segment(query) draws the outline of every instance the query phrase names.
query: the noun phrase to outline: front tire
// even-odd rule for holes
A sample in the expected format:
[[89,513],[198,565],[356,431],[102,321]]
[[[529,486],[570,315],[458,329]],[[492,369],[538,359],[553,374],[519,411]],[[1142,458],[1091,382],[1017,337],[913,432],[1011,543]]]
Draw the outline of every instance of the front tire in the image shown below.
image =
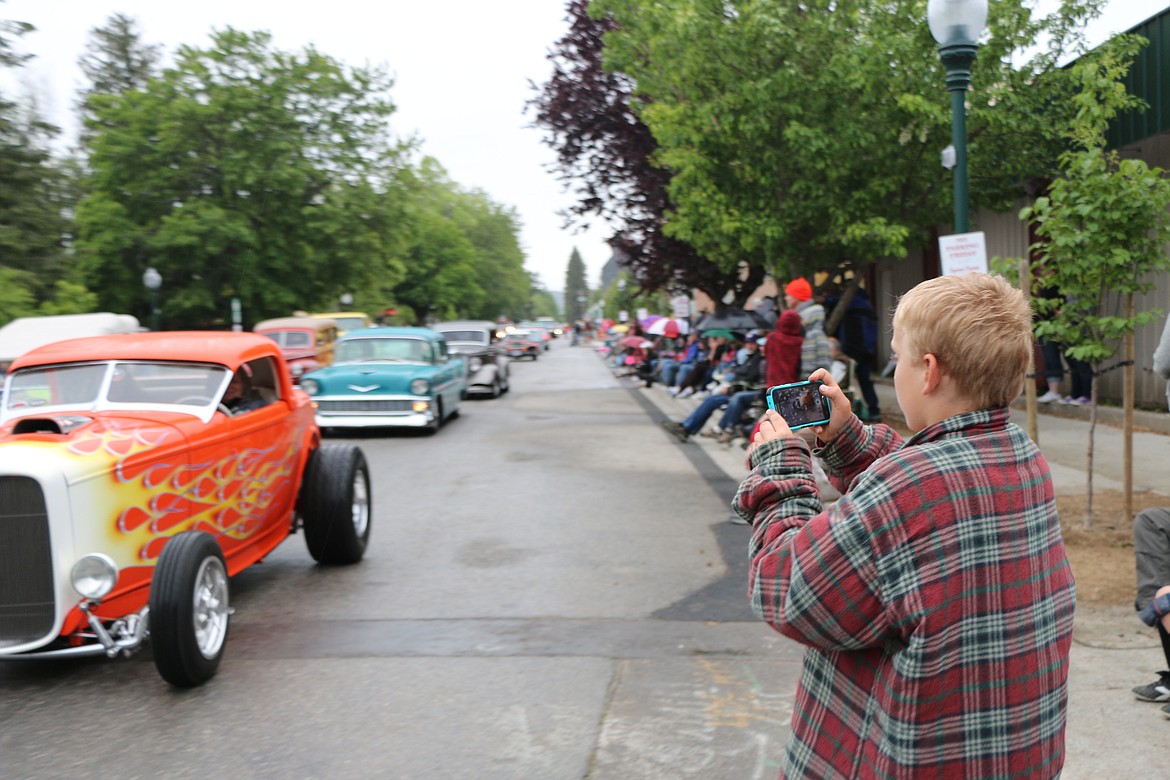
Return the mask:
[[211,534],[199,531],[187,531],[174,536],[165,546],[154,572],[149,599],[151,644],[155,665],[162,678],[172,685],[186,688],[200,685],[215,675],[225,649],[231,611],[229,604],[229,583],[223,553]]
[[347,565],[359,562],[363,558],[370,534],[372,505],[368,467],[361,449],[351,444],[324,444],[310,456],[302,486],[301,511],[306,545],[311,556],[319,563],[327,565]]

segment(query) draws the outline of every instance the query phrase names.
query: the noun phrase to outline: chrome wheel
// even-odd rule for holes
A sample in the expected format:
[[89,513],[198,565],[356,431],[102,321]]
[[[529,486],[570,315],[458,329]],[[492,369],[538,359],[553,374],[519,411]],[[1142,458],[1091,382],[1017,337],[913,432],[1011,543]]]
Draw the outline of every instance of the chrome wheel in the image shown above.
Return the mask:
[[197,574],[193,598],[193,625],[195,641],[200,653],[206,658],[212,658],[219,654],[226,638],[228,622],[231,612],[228,601],[228,579],[222,562],[218,559],[209,557],[203,561]]

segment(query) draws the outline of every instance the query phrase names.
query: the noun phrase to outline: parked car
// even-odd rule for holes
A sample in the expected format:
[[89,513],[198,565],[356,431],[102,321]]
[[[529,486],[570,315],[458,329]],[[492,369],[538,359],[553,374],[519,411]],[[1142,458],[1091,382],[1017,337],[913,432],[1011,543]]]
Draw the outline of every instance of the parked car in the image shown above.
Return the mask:
[[501,341],[501,348],[509,358],[528,358],[534,361],[537,360],[543,348],[543,343],[535,338],[527,330],[513,330],[505,335]]
[[362,312],[346,311],[344,312],[331,312],[310,314],[311,317],[332,320],[338,328],[338,336],[343,335],[353,330],[371,327],[373,321],[369,315]]
[[496,333],[496,322],[469,320],[436,323],[432,329],[444,335],[450,353],[459,355],[467,361],[468,375],[466,384],[468,393],[476,392],[487,393],[494,399],[509,389],[509,361],[499,348]]
[[[149,640],[158,673],[175,687],[197,686],[214,676],[225,650],[230,618],[229,577],[259,561],[300,528],[312,558],[323,564],[353,564],[363,559],[371,524],[370,478],[363,453],[356,445],[322,444],[308,396],[294,387],[276,344],[257,333],[161,332],[103,336],[61,341],[32,350],[15,361],[5,381],[6,397],[0,420],[0,660],[130,654]],[[250,404],[233,411],[229,387],[247,396]]]
[[446,420],[459,413],[459,403],[466,393],[467,360],[448,351],[447,342],[441,334],[428,328],[400,327],[379,327],[352,331],[337,342],[333,365],[302,377],[301,386],[313,400],[318,425],[323,428],[344,428],[398,426],[423,428],[432,433],[438,430]]
[[253,330],[275,341],[288,365],[293,382],[298,383],[302,375],[328,365],[332,362],[335,343],[338,337],[338,327],[335,321],[328,318],[300,316],[263,320],[254,326]]

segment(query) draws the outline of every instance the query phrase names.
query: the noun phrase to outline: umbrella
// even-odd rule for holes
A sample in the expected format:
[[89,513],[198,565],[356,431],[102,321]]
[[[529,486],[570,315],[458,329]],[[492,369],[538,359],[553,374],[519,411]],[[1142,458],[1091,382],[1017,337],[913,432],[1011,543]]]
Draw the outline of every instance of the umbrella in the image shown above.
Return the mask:
[[716,337],[728,339],[732,339],[736,336],[731,330],[719,328],[706,331],[702,334],[706,337]]
[[696,329],[701,333],[715,329],[736,330],[749,330],[756,329],[768,330],[772,328],[763,317],[755,312],[741,309],[727,308],[706,316],[696,325]]
[[629,326],[622,324],[617,324],[609,328],[607,332],[614,333],[618,333],[623,334],[629,331]]
[[644,318],[638,320],[639,325],[646,329],[655,322],[664,319],[663,315],[651,314]]
[[626,336],[617,343],[621,346],[632,349],[645,349],[653,346],[653,343],[640,336]]
[[680,320],[672,318],[660,318],[651,324],[647,329],[648,334],[661,335],[671,338],[675,338],[682,334],[687,334],[690,330],[690,325],[684,320]]

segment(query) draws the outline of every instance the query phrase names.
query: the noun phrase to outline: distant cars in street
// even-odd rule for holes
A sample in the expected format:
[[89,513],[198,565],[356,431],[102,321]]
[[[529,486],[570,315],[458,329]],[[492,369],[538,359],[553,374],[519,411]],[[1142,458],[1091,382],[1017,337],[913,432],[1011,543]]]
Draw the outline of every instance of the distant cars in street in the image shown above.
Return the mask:
[[514,330],[506,334],[501,341],[501,348],[509,357],[517,359],[526,358],[536,361],[543,350],[543,342],[526,330]]
[[466,384],[468,393],[485,393],[494,399],[509,389],[509,361],[498,343],[496,323],[490,321],[462,320],[436,323],[431,328],[442,334],[447,342],[449,352],[462,357],[467,361],[468,375]]
[[302,375],[328,365],[332,362],[335,343],[339,334],[336,322],[332,319],[320,317],[297,316],[264,320],[254,325],[254,331],[271,339],[277,343],[288,365],[294,383],[298,383]]
[[357,329],[370,327],[374,322],[369,315],[362,312],[347,311],[343,312],[337,312],[315,313],[308,316],[333,320],[337,327],[339,336]]
[[432,433],[438,431],[445,421],[458,414],[460,401],[465,396],[468,371],[467,359],[450,351],[443,335],[429,328],[399,327],[377,327],[356,330],[346,334],[337,342],[332,366],[302,376],[301,386],[310,396],[316,409],[316,423],[323,428],[406,427],[421,428]]

